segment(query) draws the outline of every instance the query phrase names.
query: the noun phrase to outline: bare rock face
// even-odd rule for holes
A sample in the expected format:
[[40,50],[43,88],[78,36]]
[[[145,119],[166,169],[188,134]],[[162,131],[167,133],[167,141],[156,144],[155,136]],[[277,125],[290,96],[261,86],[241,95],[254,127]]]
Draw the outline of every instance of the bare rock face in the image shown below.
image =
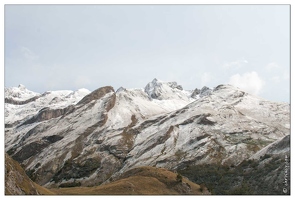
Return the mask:
[[23,105],[31,102],[36,100],[41,96],[37,96],[33,97],[29,99],[21,101],[15,100],[12,98],[5,98],[5,103],[7,103],[15,105]]
[[196,98],[198,94],[199,96],[200,93],[200,89],[196,88],[191,95],[192,98]]
[[209,88],[205,86],[200,90],[200,97],[207,96],[211,94],[212,93],[212,89]]
[[23,123],[21,125],[31,124],[32,123],[39,122],[52,119],[53,118],[57,118],[66,114],[74,111],[75,107],[71,105],[65,108],[59,109],[51,109],[47,107],[43,109],[41,109],[38,113],[38,114],[27,120]]
[[196,89],[192,92],[191,97],[197,99],[202,97],[211,95],[212,93],[212,89],[208,88],[210,87],[205,86],[201,89],[196,88]]

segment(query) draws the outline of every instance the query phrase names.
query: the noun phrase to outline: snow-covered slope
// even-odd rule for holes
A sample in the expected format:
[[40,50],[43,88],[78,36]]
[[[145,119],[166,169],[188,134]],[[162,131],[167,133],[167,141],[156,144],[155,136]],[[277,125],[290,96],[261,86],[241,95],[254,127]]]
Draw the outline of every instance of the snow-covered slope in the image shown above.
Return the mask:
[[17,101],[24,101],[39,95],[41,94],[34,92],[27,89],[24,85],[20,84],[18,87],[6,88],[5,89],[5,97],[7,97]]
[[42,94],[36,93],[31,91],[27,89],[22,85],[17,86],[19,87],[5,88],[5,121],[6,127],[16,123],[19,123],[38,113],[42,108],[48,107],[56,109],[59,108],[64,108],[70,105],[74,105],[79,101],[86,95],[90,93],[90,91],[86,89],[80,89],[76,91],[67,90],[53,91],[48,91]]
[[[151,98],[149,93],[147,93],[142,89],[130,89],[120,88],[116,93],[116,102],[114,107],[109,113],[109,119],[108,123],[110,127],[115,128],[125,127],[131,123],[131,116],[134,115],[138,121],[142,121],[150,117],[171,112],[172,111],[179,109],[185,106],[195,100],[195,99],[187,97],[188,92],[173,90],[171,87],[170,90],[162,91],[162,96],[165,96],[165,98],[161,100]],[[163,87],[163,85],[167,86],[164,82],[159,82]],[[147,84],[150,85],[151,83]]]
[[238,164],[249,157],[264,146],[288,134],[289,134],[289,105],[269,102],[244,92],[229,85],[220,85],[214,89],[211,95],[199,99],[183,108],[166,115],[157,116],[134,127],[137,132],[134,142],[133,147],[127,156],[124,167],[128,168],[143,165],[149,165],[174,169],[186,163],[195,164],[214,163],[223,164]]
[[[115,92],[111,86],[102,87],[92,92],[82,89],[75,92],[71,91],[53,91],[29,96],[29,98],[39,97],[28,102],[23,102],[19,105],[11,101],[5,102],[5,149],[12,157],[23,165],[33,180],[42,185],[53,187],[66,183],[78,183],[84,186],[96,185],[116,177],[131,168],[145,165],[177,169],[186,165],[194,165],[212,163],[223,165],[236,165],[249,158],[262,148],[290,133],[290,105],[281,103],[270,102],[247,93],[230,85],[220,85],[212,89],[205,87],[191,91],[185,91],[181,86],[174,82],[165,82],[155,79],[143,89],[130,89],[120,88]],[[6,99],[11,98],[7,92]]]

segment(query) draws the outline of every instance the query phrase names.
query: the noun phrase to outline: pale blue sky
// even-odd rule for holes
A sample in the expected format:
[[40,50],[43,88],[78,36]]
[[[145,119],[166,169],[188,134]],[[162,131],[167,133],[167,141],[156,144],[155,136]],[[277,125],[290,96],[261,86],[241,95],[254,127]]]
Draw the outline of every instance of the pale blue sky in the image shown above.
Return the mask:
[[205,85],[212,87],[225,83],[230,83],[269,100],[289,102],[290,92],[290,7],[286,5],[5,5],[5,87],[16,86],[22,82],[28,89],[42,93],[48,90],[70,89],[75,90],[83,87],[92,90],[107,85],[111,85],[116,89],[122,86],[128,88],[142,88],[155,77],[164,81],[176,81],[186,89],[200,88]]

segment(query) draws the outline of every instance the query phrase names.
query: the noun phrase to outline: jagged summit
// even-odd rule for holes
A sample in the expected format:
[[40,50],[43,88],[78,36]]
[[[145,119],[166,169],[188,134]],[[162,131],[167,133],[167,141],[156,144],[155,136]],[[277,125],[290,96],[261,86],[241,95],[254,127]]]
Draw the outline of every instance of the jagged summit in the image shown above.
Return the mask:
[[167,82],[161,81],[155,78],[154,78],[152,82],[150,82],[145,86],[144,90],[148,95],[150,98],[155,99],[162,100],[166,99],[170,99],[174,98],[178,96],[178,97],[184,94],[182,91],[183,90],[182,86],[177,84],[177,82]]
[[152,98],[157,98],[158,96],[157,94],[159,89],[157,88],[160,88],[162,84],[162,82],[155,78],[151,81],[153,82],[150,82],[145,86],[144,91]]
[[210,88],[206,86],[204,86],[200,89],[196,88],[196,89],[192,91],[182,89],[184,88],[176,82],[175,81],[171,82],[165,82],[160,80],[156,78],[155,78],[145,86],[144,90],[148,95],[151,99],[159,99],[157,100],[171,99],[179,97],[184,95],[185,94],[188,98],[197,99],[201,98],[202,97],[211,95],[213,91],[216,88]]
[[192,91],[191,97],[197,99],[202,97],[207,96],[212,94],[213,89],[210,88],[206,86],[205,86],[201,89],[196,88],[193,92]]
[[155,78],[151,81],[154,82],[163,82],[161,81],[156,78]]

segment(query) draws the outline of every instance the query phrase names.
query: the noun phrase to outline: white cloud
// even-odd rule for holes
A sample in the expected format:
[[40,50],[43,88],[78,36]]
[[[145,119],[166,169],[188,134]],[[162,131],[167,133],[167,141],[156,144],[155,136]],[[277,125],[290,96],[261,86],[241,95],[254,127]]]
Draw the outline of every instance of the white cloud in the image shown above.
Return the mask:
[[230,77],[229,84],[233,85],[242,89],[250,93],[256,94],[256,96],[260,92],[264,85],[264,82],[255,71],[251,71],[253,72],[247,72],[241,75],[240,74],[236,74]]
[[240,69],[238,68],[242,67],[243,64],[248,64],[248,61],[244,59],[240,60],[238,60],[230,62],[228,62],[224,64],[223,64],[222,68],[227,69]]
[[207,84],[211,82],[212,78],[212,75],[209,73],[205,72],[205,74],[204,72],[201,78],[201,82],[202,86],[206,86]]
[[24,58],[30,61],[36,60],[38,59],[38,55],[37,55],[32,51],[28,48],[26,47],[20,47],[20,50]]

